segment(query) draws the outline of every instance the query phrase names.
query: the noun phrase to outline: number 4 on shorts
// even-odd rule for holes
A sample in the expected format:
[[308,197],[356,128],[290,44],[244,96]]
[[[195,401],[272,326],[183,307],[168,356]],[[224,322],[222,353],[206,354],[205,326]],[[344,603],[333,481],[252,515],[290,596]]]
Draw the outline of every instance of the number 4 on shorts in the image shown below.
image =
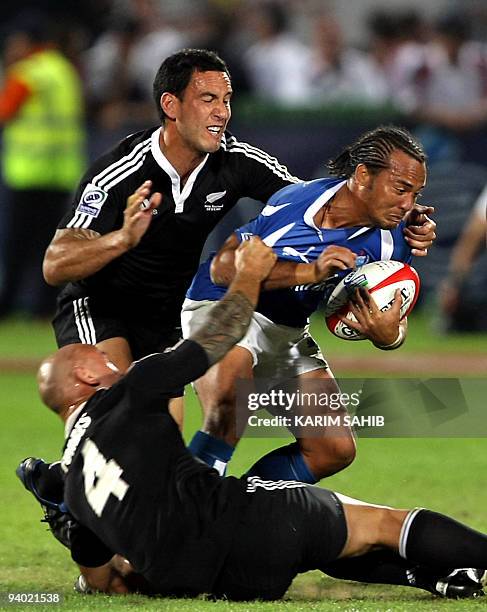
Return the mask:
[[85,493],[88,502],[97,516],[101,515],[111,493],[121,501],[128,490],[129,486],[121,477],[123,471],[117,463],[112,459],[107,461],[94,442],[88,438],[84,443],[81,451],[84,459],[83,473],[84,477]]

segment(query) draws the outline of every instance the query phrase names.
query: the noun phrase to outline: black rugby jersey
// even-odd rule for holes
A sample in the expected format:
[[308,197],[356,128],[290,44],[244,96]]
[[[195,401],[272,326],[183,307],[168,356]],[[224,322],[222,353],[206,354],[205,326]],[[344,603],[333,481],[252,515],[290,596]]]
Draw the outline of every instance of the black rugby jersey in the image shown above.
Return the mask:
[[[107,549],[124,555],[158,592],[191,594],[210,591],[232,545],[234,533],[247,499],[245,481],[230,477],[224,479],[214,470],[193,457],[186,448],[177,426],[167,411],[167,400],[173,389],[201,376],[209,366],[205,351],[195,342],[185,341],[172,351],[148,356],[135,363],[123,379],[108,389],[99,391],[81,408],[67,440],[61,465],[65,473],[65,501],[74,517],[101,540]],[[82,558],[87,566],[100,561],[100,550],[94,550],[96,560],[90,561],[89,549]]]
[[197,268],[202,248],[208,235],[224,215],[244,196],[264,201],[283,186],[300,181],[274,158],[257,148],[239,141],[227,131],[218,151],[208,155],[191,174],[181,190],[178,174],[162,153],[159,146],[160,127],[130,135],[110,152],[98,160],[83,177],[70,210],[60,222],[58,228],[87,228],[105,234],[122,227],[127,198],[146,180],[151,180],[153,191],[162,193],[162,203],[155,212],[150,226],[138,245],[113,261],[97,273],[81,281],[70,283],[64,291],[76,298],[86,295],[100,295],[112,300],[118,298],[131,302],[155,304],[169,314],[179,313],[185,292]]

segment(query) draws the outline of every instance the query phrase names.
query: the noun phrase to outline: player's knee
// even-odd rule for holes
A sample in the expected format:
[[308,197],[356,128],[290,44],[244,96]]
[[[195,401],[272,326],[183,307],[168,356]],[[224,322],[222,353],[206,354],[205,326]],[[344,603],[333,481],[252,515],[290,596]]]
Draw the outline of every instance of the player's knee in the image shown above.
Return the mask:
[[356,455],[356,445],[353,439],[347,437],[339,440],[335,450],[335,456],[341,470],[347,467],[352,464],[355,459]]
[[331,439],[327,439],[326,444],[315,453],[314,461],[313,472],[317,478],[322,478],[336,473],[346,468],[354,461],[356,454],[356,446],[354,440],[348,437],[338,437]]
[[[352,438],[335,438],[334,442],[331,446],[330,451],[331,451],[330,455],[331,465],[328,469],[328,475],[335,474],[349,466],[354,460],[357,453],[357,448]],[[331,468],[333,471],[329,472]]]
[[368,523],[368,530],[370,541],[368,542],[371,546],[378,545],[390,547],[394,547],[398,544],[400,531],[402,524],[402,512],[388,507],[378,508],[370,508]]

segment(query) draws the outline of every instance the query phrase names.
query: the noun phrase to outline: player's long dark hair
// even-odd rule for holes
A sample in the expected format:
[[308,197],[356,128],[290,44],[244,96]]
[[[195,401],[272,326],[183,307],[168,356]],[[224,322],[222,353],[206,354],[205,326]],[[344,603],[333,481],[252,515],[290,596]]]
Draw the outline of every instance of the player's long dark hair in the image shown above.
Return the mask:
[[376,173],[385,168],[389,168],[389,158],[393,150],[399,149],[423,164],[426,159],[426,155],[421,145],[406,129],[395,126],[380,126],[372,131],[365,133],[354,143],[346,147],[342,153],[328,163],[329,174],[342,178],[348,178],[352,175],[359,164],[364,164],[372,173]]
[[165,116],[160,105],[160,100],[163,93],[168,92],[180,98],[188,85],[194,71],[216,71],[225,72],[230,76],[226,63],[214,52],[203,49],[184,49],[165,59],[161,65],[156,75],[153,85],[153,95],[160,119],[164,123]]

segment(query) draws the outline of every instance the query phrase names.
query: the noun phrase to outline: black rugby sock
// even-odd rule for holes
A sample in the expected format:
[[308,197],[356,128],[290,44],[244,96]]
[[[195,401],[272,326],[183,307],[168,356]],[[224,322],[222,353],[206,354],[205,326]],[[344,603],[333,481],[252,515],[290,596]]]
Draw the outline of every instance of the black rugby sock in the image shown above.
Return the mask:
[[397,553],[391,550],[378,550],[356,557],[339,559],[321,569],[326,574],[334,578],[367,583],[386,584],[419,588],[431,592],[435,592],[435,585],[439,579],[450,573],[451,568],[436,572],[426,569],[404,559]]
[[466,526],[451,518],[436,512],[421,509],[410,512],[405,521],[401,532],[399,552],[401,556],[409,561],[431,568],[473,567],[478,568],[487,568],[487,536]]
[[416,582],[413,564],[402,558],[395,552],[388,550],[378,550],[356,557],[339,559],[321,569],[324,573],[335,578],[355,581],[359,582],[376,583],[409,586],[416,586]]

